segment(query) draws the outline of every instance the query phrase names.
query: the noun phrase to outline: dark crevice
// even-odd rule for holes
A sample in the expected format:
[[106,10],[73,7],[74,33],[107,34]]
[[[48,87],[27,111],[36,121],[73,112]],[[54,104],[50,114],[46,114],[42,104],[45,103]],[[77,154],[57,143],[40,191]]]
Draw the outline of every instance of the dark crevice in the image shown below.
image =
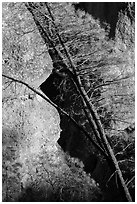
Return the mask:
[[78,10],[78,9],[83,10],[88,13],[92,15],[95,19],[99,19],[103,27],[105,25],[104,22],[105,22],[110,25],[110,29],[109,36],[111,38],[115,37],[116,24],[117,24],[119,12],[122,11],[126,11],[128,16],[131,20],[132,22],[132,17],[129,10],[127,9],[128,5],[128,2],[82,2],[78,3],[74,3],[75,9]]
[[54,102],[56,102],[56,99],[59,94],[60,93],[58,88],[57,88],[56,84],[58,81],[58,83],[62,81],[62,79],[58,77],[60,76],[56,75],[58,74],[52,73],[40,86],[41,91],[47,96],[48,96],[48,98]]

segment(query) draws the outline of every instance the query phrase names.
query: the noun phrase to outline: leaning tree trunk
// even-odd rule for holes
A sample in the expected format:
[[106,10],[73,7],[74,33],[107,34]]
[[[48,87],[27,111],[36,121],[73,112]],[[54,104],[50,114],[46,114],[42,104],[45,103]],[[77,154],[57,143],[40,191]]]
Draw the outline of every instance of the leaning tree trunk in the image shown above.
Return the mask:
[[[80,96],[83,103],[83,107],[86,113],[87,118],[90,123],[91,125],[92,123],[92,128],[97,139],[102,142],[101,146],[101,150],[103,148],[105,152],[108,156],[107,155],[107,159],[109,166],[113,173],[116,172],[118,179],[121,191],[125,197],[126,200],[130,202],[132,201],[132,199],[128,189],[123,178],[122,173],[119,167],[117,160],[105,134],[104,130],[99,117],[84,88],[82,85],[80,78],[77,73],[76,71],[76,67],[75,67],[71,58],[57,30],[56,26],[54,22],[54,18],[48,5],[48,3],[45,4],[49,13],[48,17],[42,13],[37,10],[34,3],[28,3],[26,5],[28,9],[31,13],[37,26],[40,33],[46,44],[49,49],[49,53],[53,61],[53,64],[54,68],[59,70],[62,69],[65,73],[69,75],[75,86]],[[55,44],[56,46],[55,40],[57,36],[59,41],[62,48],[63,48],[65,57],[71,66],[71,68],[68,67],[59,51],[57,50]],[[53,27],[54,32],[50,33],[49,26],[49,20]]]

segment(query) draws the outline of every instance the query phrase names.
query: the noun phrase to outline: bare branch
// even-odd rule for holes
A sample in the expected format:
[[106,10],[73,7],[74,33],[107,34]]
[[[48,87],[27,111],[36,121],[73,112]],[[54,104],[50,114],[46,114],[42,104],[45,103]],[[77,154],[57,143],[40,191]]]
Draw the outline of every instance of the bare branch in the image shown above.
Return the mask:
[[108,184],[112,178],[116,173],[116,171],[112,174],[111,175],[107,181],[106,184],[106,188],[108,185]]
[[135,176],[133,176],[126,184],[127,188],[131,182],[135,179]]
[[115,154],[115,156],[122,154],[123,154],[124,151],[131,145],[133,144],[131,143],[129,144],[121,151]]
[[24,85],[35,93],[42,97],[42,98],[48,102],[54,107],[61,113],[67,116],[73,123],[76,127],[82,131],[93,144],[107,159],[107,155],[106,154],[100,146],[94,141],[89,133],[80,125],[66,112],[54,103],[47,97],[38,90],[35,89],[28,84],[20,80],[16,79],[12,77],[10,77],[4,74],[2,74],[2,76],[11,80],[15,82],[17,82]]

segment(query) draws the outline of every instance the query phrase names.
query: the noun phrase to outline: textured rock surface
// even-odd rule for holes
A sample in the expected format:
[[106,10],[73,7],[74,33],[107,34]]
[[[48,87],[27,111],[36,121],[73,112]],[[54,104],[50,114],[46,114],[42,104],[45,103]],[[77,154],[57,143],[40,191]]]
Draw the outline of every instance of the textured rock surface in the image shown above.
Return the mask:
[[33,101],[29,99],[25,100],[17,99],[7,104],[6,102],[3,106],[3,201],[24,201],[64,201],[96,201],[101,199],[101,193],[95,181],[88,175],[84,172],[80,166],[75,165],[75,159],[71,161],[71,166],[68,166],[65,161],[65,156],[57,143],[60,135],[60,119],[57,110],[48,103],[42,99],[34,97]]
[[[18,200],[18,196],[22,195],[20,201],[58,201],[54,195],[56,190],[57,196],[62,201],[90,201],[98,199],[96,193],[99,190],[95,183],[96,182],[83,172],[81,167],[79,171],[74,164],[74,168],[70,169],[64,160],[64,154],[57,143],[60,136],[60,119],[57,110],[45,101],[21,84],[17,84],[13,83],[7,86],[7,79],[3,78],[3,151],[3,201],[9,202]],[[32,87],[37,88],[47,79],[51,72],[53,67],[52,62],[47,49],[41,38],[30,13],[26,9],[24,3],[5,3],[3,6],[3,26],[4,24],[3,31],[3,73],[9,76],[11,76],[30,84]],[[18,67],[17,58],[21,62]],[[41,195],[40,188],[41,188],[44,195]],[[21,31],[17,34],[14,30]],[[23,192],[25,192],[25,196],[22,197]],[[15,55],[10,56],[11,52]],[[8,41],[5,39],[11,39]],[[9,66],[6,64],[12,64]],[[73,172],[75,168],[75,173]]]
[[[43,100],[42,99],[40,103],[35,96],[34,100],[23,100],[19,99],[11,102],[9,104],[5,103],[3,106],[3,159],[4,167],[10,171],[8,176],[17,178],[17,172],[19,176],[18,182],[24,186],[29,185],[29,183],[32,179],[35,180],[35,175],[38,168],[41,171],[44,165],[49,166],[51,169],[51,165],[58,165],[61,161],[63,164],[63,159],[61,159],[61,154],[59,154],[59,149],[57,145],[57,141],[60,135],[60,127],[59,125],[60,121],[59,116],[57,110],[50,105],[50,104]],[[13,165],[17,167],[18,169],[16,173],[11,176],[11,166],[13,169]],[[6,184],[3,186],[6,188]],[[50,160],[47,159],[50,158]],[[13,190],[11,186],[12,191]]]

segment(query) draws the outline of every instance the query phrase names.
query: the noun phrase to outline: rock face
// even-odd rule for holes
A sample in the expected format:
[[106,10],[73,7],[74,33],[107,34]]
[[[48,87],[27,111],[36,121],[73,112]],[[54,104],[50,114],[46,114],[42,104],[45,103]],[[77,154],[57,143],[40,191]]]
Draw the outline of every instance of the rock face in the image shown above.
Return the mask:
[[[58,165],[60,162],[63,163],[63,157],[61,160],[61,155],[57,155],[60,150],[57,144],[57,140],[59,139],[60,135],[60,119],[57,110],[53,107],[47,102],[42,99],[40,103],[36,97],[33,100],[29,99],[26,100],[22,99],[17,99],[7,104],[6,102],[3,106],[3,169],[3,173],[7,174],[8,178],[15,180],[18,185],[17,189],[19,190],[21,185],[24,187],[28,186],[32,180],[35,180],[36,172],[42,172],[42,167],[43,169],[45,164],[47,168],[52,168],[50,164],[54,165]],[[13,198],[15,189],[12,185],[9,191]],[[3,191],[6,192],[6,182],[3,185]],[[5,178],[4,181],[12,182]],[[8,172],[4,172],[6,168]],[[17,173],[19,177],[17,179]],[[12,167],[15,166],[15,169]],[[12,169],[14,172],[13,174]]]
[[84,10],[90,14],[95,18],[100,20],[101,22],[105,22],[109,24],[110,24],[110,37],[114,37],[115,33],[115,29],[118,18],[118,14],[120,11],[121,10],[125,10],[125,9],[127,6],[125,2],[80,2],[80,3],[75,5],[76,9],[79,8]]
[[[2,133],[3,151],[3,201],[9,202],[20,201],[95,201],[99,198],[95,192],[99,190],[94,180],[87,176],[81,167],[79,169],[75,166],[75,162],[70,162],[74,164],[74,168],[70,168],[66,163],[64,154],[57,142],[60,136],[60,118],[57,110],[44,100],[22,85],[18,84],[14,87],[10,86],[7,87],[7,79],[3,79],[3,107],[3,129]],[[31,86],[37,88],[48,78],[53,68],[52,60],[49,56],[48,51],[45,44],[41,41],[41,37],[37,31],[31,14],[26,10],[26,6],[21,3],[13,4],[5,4],[5,16],[3,25],[6,25],[4,32],[5,39],[11,39],[14,35],[15,39],[18,35],[17,41],[5,40],[3,48],[4,48],[4,54],[3,59],[4,63],[4,74],[23,80]],[[5,64],[6,64],[8,59],[14,60],[9,57],[11,52],[13,51],[9,44],[14,45],[22,45],[20,49],[22,50],[26,50],[23,55],[16,55],[21,58],[21,67],[17,70],[12,69],[8,70]],[[20,26],[24,25],[27,27],[21,29],[26,33],[25,36],[12,31],[16,30],[13,24]],[[53,90],[48,88],[50,95]],[[20,200],[16,197],[21,194]],[[11,32],[7,32],[7,26],[10,31]],[[30,30],[34,30],[34,33],[30,32]],[[14,50],[16,54],[15,46],[13,46]],[[18,60],[13,61],[16,64]],[[15,59],[20,59],[14,56]],[[20,8],[22,4],[22,10]]]

